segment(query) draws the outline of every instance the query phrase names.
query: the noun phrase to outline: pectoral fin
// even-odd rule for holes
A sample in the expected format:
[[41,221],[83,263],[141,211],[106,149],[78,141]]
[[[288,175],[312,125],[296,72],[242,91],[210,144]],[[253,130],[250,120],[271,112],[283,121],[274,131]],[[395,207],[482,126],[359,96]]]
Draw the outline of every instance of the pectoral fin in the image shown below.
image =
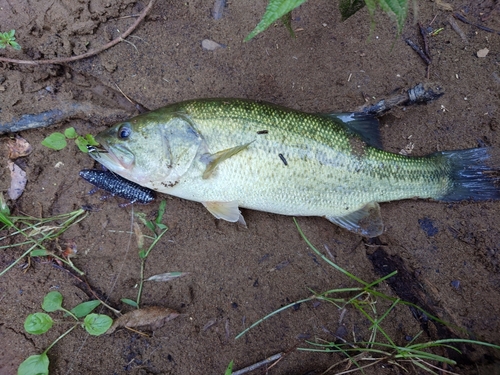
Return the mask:
[[370,202],[360,209],[345,216],[339,217],[325,217],[330,221],[353,232],[370,238],[378,236],[383,233],[384,226],[381,217],[379,204],[376,202]]
[[252,142],[224,150],[218,152],[214,154],[204,155],[204,157],[208,164],[203,174],[203,179],[207,179],[211,176],[218,164],[228,159],[247,148]]
[[202,203],[212,215],[218,219],[222,219],[231,222],[239,222],[243,225],[246,226],[245,222],[238,207],[237,201],[232,201],[230,202],[202,202]]

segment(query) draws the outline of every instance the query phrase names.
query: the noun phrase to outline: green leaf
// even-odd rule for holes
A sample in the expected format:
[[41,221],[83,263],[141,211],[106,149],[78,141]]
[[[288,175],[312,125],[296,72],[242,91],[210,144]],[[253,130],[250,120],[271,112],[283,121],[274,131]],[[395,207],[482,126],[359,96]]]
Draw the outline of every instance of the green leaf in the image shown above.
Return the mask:
[[381,8],[387,13],[391,16],[395,17],[398,25],[398,33],[401,33],[408,11],[408,0],[378,0]]
[[75,140],[75,143],[80,150],[81,151],[85,153],[88,153],[87,145],[89,145],[88,141],[83,137],[82,136],[78,136]]
[[289,32],[291,37],[294,38],[296,37],[291,25],[292,17],[292,12],[288,12],[288,13],[281,17],[281,20]]
[[234,363],[234,360],[231,360],[230,363],[229,363],[224,375],[232,375],[233,371],[232,371]]
[[79,318],[83,317],[87,315],[91,312],[98,306],[102,303],[98,300],[90,300],[92,301],[88,301],[81,303],[73,308],[71,311],[75,316]]
[[88,144],[92,145],[93,146],[98,146],[99,144],[94,138],[92,134],[86,134],[85,137],[86,141],[87,139]]
[[139,307],[137,303],[137,302],[127,298],[123,298],[120,300],[124,303],[134,307],[137,308]]
[[10,209],[6,202],[4,198],[3,193],[0,192],[0,222],[3,222],[5,225],[12,226],[13,224],[8,217],[10,214]]
[[42,145],[55,150],[60,150],[66,147],[67,143],[66,141],[66,137],[62,133],[58,132],[54,132],[42,141]]
[[31,251],[29,255],[32,257],[46,256],[50,254],[47,250],[43,249],[37,249],[39,250],[35,250]]
[[165,212],[166,206],[166,200],[162,200],[160,203],[157,216],[155,221],[157,225],[161,223],[163,216]]
[[49,357],[44,353],[39,355],[33,355],[29,357],[19,365],[17,373],[19,375],[49,375]]
[[155,224],[151,221],[145,221],[144,223],[147,228],[150,229],[153,233],[155,229]]
[[143,259],[147,257],[147,252],[143,249],[141,249],[138,254],[140,259]]
[[266,29],[274,22],[278,19],[290,12],[294,9],[299,6],[307,0],[270,0],[266,9],[266,11],[262,19],[252,32],[245,38],[245,41],[248,41],[254,37],[259,33]]
[[[408,11],[408,0],[365,0],[367,7],[372,18],[377,7],[377,5],[381,7],[388,15],[396,19],[398,27],[398,33],[401,33]],[[373,20],[372,22],[372,28],[373,26]]]
[[109,316],[101,314],[90,314],[85,317],[83,325],[86,330],[90,335],[97,336],[104,334],[112,325],[113,321]]
[[365,6],[365,1],[363,0],[341,0],[339,4],[339,9],[342,17],[342,21],[344,21],[353,15]]
[[16,50],[21,50],[21,46],[16,42],[15,41],[11,41],[9,44]]
[[15,32],[15,30],[13,29],[5,33],[8,38],[10,39],[14,38]]
[[64,132],[65,137],[66,135],[66,138],[73,139],[77,138],[78,136],[74,127],[69,127],[71,128],[67,128]]
[[48,312],[53,312],[61,309],[62,305],[62,302],[63,298],[61,293],[57,291],[50,291],[44,298],[42,305],[42,309]]
[[44,333],[48,331],[52,327],[53,323],[52,318],[48,314],[39,312],[32,314],[28,315],[25,321],[24,326],[25,331],[31,334],[39,335]]

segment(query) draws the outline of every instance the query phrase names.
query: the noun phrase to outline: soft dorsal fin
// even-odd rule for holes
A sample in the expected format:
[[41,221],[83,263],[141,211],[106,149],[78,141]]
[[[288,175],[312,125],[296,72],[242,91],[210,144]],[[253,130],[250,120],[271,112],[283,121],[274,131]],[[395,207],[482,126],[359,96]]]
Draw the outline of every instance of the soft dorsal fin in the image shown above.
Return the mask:
[[252,142],[249,143],[220,151],[214,154],[207,154],[203,155],[203,160],[206,160],[208,163],[202,177],[205,179],[209,178],[211,176],[218,164],[226,160],[247,148]]
[[378,118],[372,115],[356,112],[347,112],[345,113],[335,113],[321,114],[323,115],[340,121],[348,130],[357,135],[367,144],[380,149],[382,148]]
[[360,209],[345,216],[339,217],[325,217],[330,221],[355,233],[371,238],[376,237],[383,233],[384,227],[381,216],[379,204],[376,202],[370,202]]

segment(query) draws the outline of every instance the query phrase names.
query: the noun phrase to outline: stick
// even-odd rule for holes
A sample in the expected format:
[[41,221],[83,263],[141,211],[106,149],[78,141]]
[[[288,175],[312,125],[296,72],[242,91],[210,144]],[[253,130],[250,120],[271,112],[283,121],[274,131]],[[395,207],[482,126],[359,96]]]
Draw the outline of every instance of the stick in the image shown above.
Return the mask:
[[136,29],[137,27],[146,16],[149,11],[153,6],[154,0],[150,0],[150,2],[143,11],[138,18],[131,27],[118,37],[110,42],[94,50],[89,51],[81,55],[63,58],[59,58],[46,60],[24,60],[12,59],[0,57],[0,61],[4,62],[8,62],[18,64],[36,65],[47,64],[60,64],[75,61],[96,55],[103,51],[112,47],[122,41]]
[[421,48],[416,45],[413,41],[409,39],[405,39],[405,42],[419,55],[426,64],[426,65],[430,65],[431,63],[431,61],[427,55],[423,52]]
[[237,371],[233,371],[232,375],[242,375],[254,370],[279,359],[282,357],[283,353],[279,353],[267,358],[264,360],[247,367]]
[[454,17],[461,21],[465,23],[476,27],[480,29],[488,32],[493,33],[500,35],[500,31],[495,30],[481,25],[476,24],[470,21],[460,14],[458,13],[454,13],[453,16]]

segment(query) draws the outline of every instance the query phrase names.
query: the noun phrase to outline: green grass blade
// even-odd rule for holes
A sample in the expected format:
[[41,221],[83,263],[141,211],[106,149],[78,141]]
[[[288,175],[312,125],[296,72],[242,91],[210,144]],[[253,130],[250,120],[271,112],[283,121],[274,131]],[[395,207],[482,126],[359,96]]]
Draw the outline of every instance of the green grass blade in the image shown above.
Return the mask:
[[276,310],[267,315],[255,322],[250,326],[236,336],[235,339],[237,339],[241,337],[250,330],[265,320],[287,309],[292,307],[297,304],[309,301],[316,298],[313,296],[308,298],[291,303]]

